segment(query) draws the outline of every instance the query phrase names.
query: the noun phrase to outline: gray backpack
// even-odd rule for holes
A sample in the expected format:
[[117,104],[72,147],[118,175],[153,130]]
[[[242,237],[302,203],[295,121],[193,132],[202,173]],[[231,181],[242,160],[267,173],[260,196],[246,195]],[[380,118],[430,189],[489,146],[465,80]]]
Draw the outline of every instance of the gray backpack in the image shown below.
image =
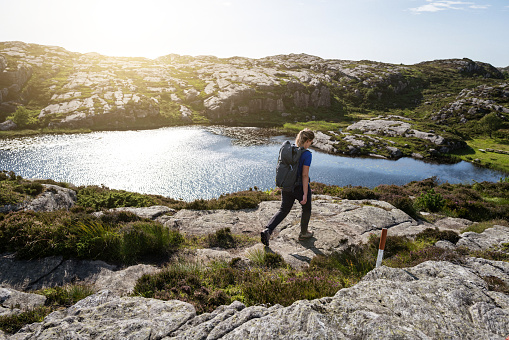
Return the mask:
[[291,142],[287,141],[282,144],[280,150],[276,170],[276,185],[284,190],[294,190],[295,185],[302,182],[302,178],[297,178],[297,174],[299,165],[299,161],[302,154],[306,149],[302,148],[290,143]]

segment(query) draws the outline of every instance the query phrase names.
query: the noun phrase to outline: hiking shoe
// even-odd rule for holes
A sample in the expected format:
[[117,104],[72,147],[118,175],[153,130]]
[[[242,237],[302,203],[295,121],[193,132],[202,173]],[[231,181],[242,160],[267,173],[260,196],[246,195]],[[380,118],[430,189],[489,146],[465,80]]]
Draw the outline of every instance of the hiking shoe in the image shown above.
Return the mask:
[[307,231],[309,232],[299,234],[299,239],[300,241],[308,239],[312,237],[313,237],[314,232],[313,234],[312,230],[311,232]]
[[265,230],[261,232],[261,240],[262,244],[263,244],[268,247],[269,246],[269,242],[270,234],[268,229],[265,229]]

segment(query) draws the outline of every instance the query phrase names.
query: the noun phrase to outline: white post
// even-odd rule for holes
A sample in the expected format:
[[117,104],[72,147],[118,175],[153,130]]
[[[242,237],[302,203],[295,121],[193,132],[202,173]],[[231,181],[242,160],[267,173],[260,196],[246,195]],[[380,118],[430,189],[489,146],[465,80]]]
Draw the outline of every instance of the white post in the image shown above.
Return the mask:
[[380,266],[382,262],[386,239],[387,233],[387,229],[383,227],[382,232],[381,238],[380,240],[378,254],[376,263],[376,267],[378,267]]

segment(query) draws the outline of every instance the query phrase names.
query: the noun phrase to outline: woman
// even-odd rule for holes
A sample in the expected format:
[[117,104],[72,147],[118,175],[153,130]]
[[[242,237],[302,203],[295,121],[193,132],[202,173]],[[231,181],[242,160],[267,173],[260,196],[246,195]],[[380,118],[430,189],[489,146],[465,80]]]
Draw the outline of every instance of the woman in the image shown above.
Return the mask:
[[301,227],[301,231],[299,237],[300,241],[313,237],[313,232],[308,231],[308,225],[311,214],[311,190],[309,185],[310,181],[309,176],[309,170],[312,158],[312,154],[308,149],[311,145],[315,137],[313,132],[307,128],[298,133],[295,144],[306,149],[301,155],[299,163],[297,178],[302,178],[302,185],[298,185],[292,190],[283,190],[281,205],[279,210],[271,219],[266,227],[261,233],[261,241],[265,246],[269,246],[269,242],[270,236],[279,223],[286,217],[291,210],[296,198],[302,206]]

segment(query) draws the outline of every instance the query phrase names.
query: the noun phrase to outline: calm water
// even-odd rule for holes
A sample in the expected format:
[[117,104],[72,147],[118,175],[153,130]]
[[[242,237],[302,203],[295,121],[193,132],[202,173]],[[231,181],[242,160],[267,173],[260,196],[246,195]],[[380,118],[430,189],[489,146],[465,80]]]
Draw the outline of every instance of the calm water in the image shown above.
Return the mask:
[[[102,132],[68,135],[47,135],[6,140],[0,140],[0,170],[8,170],[27,178],[45,178],[72,183],[76,185],[104,185],[110,188],[160,195],[187,200],[218,197],[220,194],[245,190],[256,186],[263,190],[275,187],[274,178],[279,146],[285,137],[267,138],[266,144],[254,146],[240,146],[232,138],[212,133],[202,127],[177,127],[153,130]],[[455,183],[477,181],[498,181],[503,174],[486,169],[478,168],[467,162],[450,165],[430,164],[408,158],[392,161],[379,159],[353,158],[334,156],[313,150],[313,161],[310,171],[311,180],[328,184],[375,187],[380,184],[401,184],[436,176],[443,182]]]

